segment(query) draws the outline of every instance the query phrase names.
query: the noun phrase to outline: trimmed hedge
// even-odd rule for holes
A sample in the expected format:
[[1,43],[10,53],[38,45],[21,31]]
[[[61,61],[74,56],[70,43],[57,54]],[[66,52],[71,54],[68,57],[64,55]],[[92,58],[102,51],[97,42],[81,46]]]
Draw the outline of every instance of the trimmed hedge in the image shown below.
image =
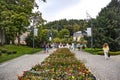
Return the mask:
[[0,51],[0,55],[5,54],[5,53],[9,55],[12,54],[16,54],[18,52],[14,50],[15,51],[4,49],[5,48],[1,48]]
[[[116,52],[109,52],[111,56],[112,55],[120,55],[120,51]],[[97,54],[100,55],[104,55],[103,51],[98,51]]]
[[0,50],[0,55],[1,57],[2,53]]
[[7,51],[7,49],[1,49],[2,54],[3,53],[6,53]]
[[[104,55],[103,50],[98,48],[96,48],[91,50],[90,48],[86,48],[85,51],[91,53],[91,54],[100,55]],[[110,50],[110,55],[120,55],[120,51],[115,52],[111,52]]]

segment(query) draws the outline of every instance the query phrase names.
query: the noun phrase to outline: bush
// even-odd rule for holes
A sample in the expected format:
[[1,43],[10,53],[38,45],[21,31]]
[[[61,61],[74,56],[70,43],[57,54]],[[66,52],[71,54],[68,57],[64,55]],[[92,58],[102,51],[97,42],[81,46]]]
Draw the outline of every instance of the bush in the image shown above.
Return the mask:
[[[27,46],[5,45],[4,46],[0,46],[0,48],[1,50],[6,49],[6,51],[5,51],[6,53],[5,54],[2,53],[3,56],[0,56],[0,63],[10,60],[12,59],[18,57],[25,54],[32,54],[42,50],[41,48],[34,48],[34,52],[33,52],[33,48]],[[11,54],[12,53],[12,55],[9,56],[7,54]],[[7,53],[8,52],[8,53]],[[13,55],[14,54],[14,55]]]
[[18,51],[13,51],[13,54],[16,54],[17,52]]
[[[90,53],[93,54],[100,55],[104,55],[104,53],[102,49],[96,48],[91,50],[90,48],[86,48],[85,51]],[[120,55],[120,51],[118,51],[114,52],[110,51],[110,55]]]
[[3,53],[6,53],[7,51],[7,49],[1,49],[2,54]]
[[12,54],[16,54],[18,52],[16,51],[9,51],[5,52],[9,55]]
[[[112,55],[120,55],[120,51],[116,52],[109,52],[111,56]],[[103,51],[100,51],[96,53],[99,55],[104,55]]]
[[0,55],[1,57],[2,53],[0,50]]
[[6,53],[9,55],[13,53],[12,51],[7,51]]

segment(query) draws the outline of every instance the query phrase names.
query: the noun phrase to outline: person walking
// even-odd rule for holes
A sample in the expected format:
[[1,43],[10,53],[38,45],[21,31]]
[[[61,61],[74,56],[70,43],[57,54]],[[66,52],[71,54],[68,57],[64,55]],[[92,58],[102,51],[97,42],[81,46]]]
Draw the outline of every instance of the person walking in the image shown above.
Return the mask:
[[106,61],[108,59],[109,47],[108,43],[104,43],[103,46],[103,50]]
[[45,41],[43,45],[44,53],[46,53],[46,45]]

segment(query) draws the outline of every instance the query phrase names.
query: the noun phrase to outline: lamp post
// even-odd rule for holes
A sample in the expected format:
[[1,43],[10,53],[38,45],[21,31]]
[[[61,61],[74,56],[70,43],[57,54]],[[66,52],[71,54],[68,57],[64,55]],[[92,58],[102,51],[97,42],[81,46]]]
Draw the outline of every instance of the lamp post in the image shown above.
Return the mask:
[[[92,20],[91,22],[90,20],[91,31],[90,29],[91,33],[90,35],[91,37],[91,51],[93,48],[93,29]],[[87,17],[87,21],[89,21],[89,18],[91,20],[93,18],[90,16],[91,15],[86,12]]]
[[[34,36],[38,36],[34,33],[38,30],[35,31],[36,26],[38,26],[38,24],[39,24],[41,20],[40,21],[41,17],[41,14],[38,9],[39,8],[39,7],[36,2],[36,0],[34,0],[33,4],[34,2],[34,7],[32,11],[33,13],[33,15],[29,18],[32,20],[33,26],[32,24],[33,37],[33,53],[34,51],[34,42],[35,44]],[[45,2],[47,1],[45,0],[39,0]],[[37,9],[35,9],[36,7]]]
[[91,51],[93,48],[93,29],[92,20],[91,23]]
[[33,49],[33,53],[34,51],[34,42],[35,44],[34,36],[34,32],[35,22],[35,18],[32,18],[33,22],[31,23],[33,23],[32,27],[33,37],[33,43],[32,41],[33,47],[32,45]]
[[36,3],[35,0],[34,1],[34,7],[32,13],[33,11],[33,14],[30,19],[32,20],[32,26],[33,38],[33,43],[31,44],[33,44],[32,48],[33,46],[33,51],[34,53],[35,42],[35,38],[36,34],[35,33],[35,29],[37,25],[39,20],[39,15],[38,17],[39,12],[37,11],[36,12],[34,11],[36,6],[37,10],[38,10],[38,6],[39,7]]

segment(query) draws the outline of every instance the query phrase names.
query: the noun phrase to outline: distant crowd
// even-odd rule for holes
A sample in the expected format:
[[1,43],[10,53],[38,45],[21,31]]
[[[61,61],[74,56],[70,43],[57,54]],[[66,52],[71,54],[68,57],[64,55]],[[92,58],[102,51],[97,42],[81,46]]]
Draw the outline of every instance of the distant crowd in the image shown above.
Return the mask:
[[44,52],[44,53],[48,53],[50,48],[69,48],[71,50],[83,50],[87,47],[86,46],[85,44],[75,43],[65,43],[67,44],[61,43],[45,43],[43,44]]

